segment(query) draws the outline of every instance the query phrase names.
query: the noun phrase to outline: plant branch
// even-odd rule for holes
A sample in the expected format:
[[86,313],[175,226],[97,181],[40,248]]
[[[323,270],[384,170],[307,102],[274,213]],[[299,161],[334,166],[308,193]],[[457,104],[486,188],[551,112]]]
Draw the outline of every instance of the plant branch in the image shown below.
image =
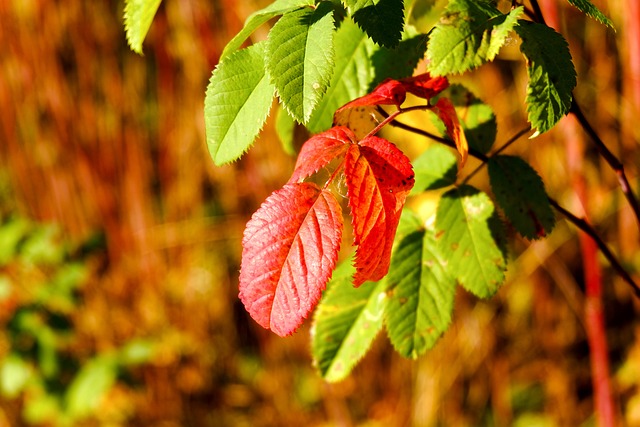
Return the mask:
[[546,25],[544,17],[542,13],[542,11],[537,1],[538,0],[530,0],[531,5],[533,9],[535,17],[538,22]]
[[[640,298],[640,287],[633,279],[620,263],[605,243],[590,224],[583,219],[578,217],[558,204],[554,199],[549,198],[550,205],[567,218],[566,219],[592,238],[600,250],[618,274],[632,287],[636,296]],[[400,128],[426,137],[441,143],[455,149],[455,144],[451,141],[418,128],[399,122],[395,120],[387,122],[392,126]],[[470,148],[469,154],[485,163],[489,161],[489,156]],[[520,136],[524,133],[519,132]]]
[[592,226],[585,220],[578,217],[558,204],[554,199],[550,198],[549,199],[550,204],[559,212],[566,217],[569,221],[594,240],[599,249],[607,259],[614,269],[633,289],[637,297],[640,297],[640,287],[633,279],[620,263],[605,243],[600,237]]
[[531,126],[526,126],[528,127],[524,128],[518,132],[497,150],[491,154],[491,157],[498,155],[515,142],[521,137],[527,133],[531,130]]
[[593,141],[599,153],[616,173],[621,189],[633,211],[640,228],[640,206],[637,199],[634,194],[627,177],[622,162],[609,150],[585,117],[581,109],[577,103],[574,96],[570,111],[576,118],[585,131]]

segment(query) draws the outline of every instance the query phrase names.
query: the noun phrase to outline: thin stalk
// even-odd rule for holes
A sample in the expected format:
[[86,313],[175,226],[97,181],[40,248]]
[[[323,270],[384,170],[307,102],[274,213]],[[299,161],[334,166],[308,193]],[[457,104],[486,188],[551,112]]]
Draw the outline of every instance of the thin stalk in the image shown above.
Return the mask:
[[584,115],[580,107],[574,99],[571,106],[570,111],[576,118],[585,131],[593,141],[599,153],[616,173],[621,189],[634,213],[640,228],[640,206],[637,199],[634,194],[627,177],[622,163],[606,146],[597,133],[590,124]]
[[[637,297],[640,298],[640,287],[633,279],[620,263],[596,231],[589,223],[575,215],[561,206],[553,198],[548,198],[551,206],[568,219],[567,220],[592,238],[601,252],[621,278],[630,285]],[[455,149],[455,144],[451,141],[418,128],[394,120],[389,123],[390,125],[416,134],[421,135]],[[480,160],[485,163],[489,161],[489,157],[478,151],[470,149],[469,154],[473,157]]]

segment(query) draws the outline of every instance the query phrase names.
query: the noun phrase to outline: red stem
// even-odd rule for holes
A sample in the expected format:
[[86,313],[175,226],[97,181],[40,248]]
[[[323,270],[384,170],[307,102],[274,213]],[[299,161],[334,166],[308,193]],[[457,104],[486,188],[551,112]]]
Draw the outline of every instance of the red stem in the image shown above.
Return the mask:
[[[590,360],[594,398],[594,407],[597,423],[601,427],[612,427],[616,425],[610,377],[607,340],[602,299],[602,275],[601,268],[598,258],[598,248],[596,243],[586,232],[579,232],[579,238],[585,281],[585,324],[590,353]],[[583,175],[584,144],[582,140],[578,122],[580,115],[570,116],[561,121],[558,126],[564,137],[568,167],[571,175],[572,186],[584,210],[584,220],[588,222],[588,206],[589,198],[587,184]],[[557,2],[549,0],[542,0],[541,3],[547,19],[547,24],[559,31],[560,23]]]

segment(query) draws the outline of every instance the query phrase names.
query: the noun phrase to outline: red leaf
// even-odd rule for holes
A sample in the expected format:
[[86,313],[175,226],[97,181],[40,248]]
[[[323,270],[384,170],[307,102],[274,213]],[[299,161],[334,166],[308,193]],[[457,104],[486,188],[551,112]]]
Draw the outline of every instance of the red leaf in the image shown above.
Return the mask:
[[316,135],[307,140],[303,146],[298,157],[294,171],[289,182],[298,182],[315,173],[322,168],[326,166],[334,159],[343,155],[350,143],[356,143],[356,138],[352,131],[345,127],[334,127],[326,131]]
[[360,106],[379,105],[393,105],[400,106],[404,101],[406,97],[406,91],[403,84],[398,81],[389,78],[380,83],[372,92],[364,96],[357,98],[341,107],[336,112],[336,114],[344,110]]
[[425,73],[413,77],[402,79],[400,81],[407,92],[412,93],[412,94],[425,99],[429,99],[435,96],[444,90],[450,85],[446,77],[431,77],[429,73]]
[[388,273],[392,246],[402,209],[407,196],[414,183],[414,175],[410,161],[395,145],[382,138],[372,136],[362,140],[358,146],[350,146],[345,158],[345,172],[354,233],[354,244],[358,246],[355,259],[356,273],[354,277],[354,286],[358,286],[368,280],[379,280]]
[[253,215],[244,232],[242,260],[240,276],[240,298],[250,314],[259,324],[281,336],[289,335],[297,329],[318,302],[335,266],[340,246],[343,227],[341,210],[335,198],[330,192],[322,190],[314,183],[296,183],[286,185],[271,195]]
[[461,157],[460,162],[460,170],[466,162],[468,155],[468,145],[465,134],[461,126],[454,106],[448,98],[440,98],[433,108],[433,110],[444,123],[449,137],[455,142],[457,150]]

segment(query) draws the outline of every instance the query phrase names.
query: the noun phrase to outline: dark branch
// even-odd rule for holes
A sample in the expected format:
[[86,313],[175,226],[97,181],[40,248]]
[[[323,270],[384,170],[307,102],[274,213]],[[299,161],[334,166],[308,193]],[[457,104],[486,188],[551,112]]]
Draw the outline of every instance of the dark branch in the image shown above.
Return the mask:
[[[558,204],[555,200],[549,198],[550,204],[559,212],[566,217],[566,219],[588,235],[594,240],[600,250],[610,263],[614,269],[633,289],[637,297],[640,297],[640,286],[634,281],[626,270],[622,266],[615,256],[590,224],[586,221],[578,217]],[[445,138],[435,135],[421,129],[393,120],[389,124],[396,127],[421,135],[441,143],[455,149],[456,148],[454,142]],[[488,156],[473,149],[469,149],[469,154],[486,164],[489,160]],[[512,138],[514,141],[525,133],[525,131],[521,131]],[[382,112],[383,115],[388,116],[387,112]],[[502,151],[502,148],[496,152]]]
[[577,103],[574,96],[570,111],[576,118],[585,131],[593,141],[599,153],[616,173],[620,186],[626,198],[634,213],[640,228],[640,206],[635,196],[628,180],[622,163],[607,147],[585,117],[581,109]]
[[561,206],[553,199],[549,198],[550,204],[559,212],[565,216],[568,220],[582,231],[591,237],[595,242],[600,250],[616,271],[633,289],[637,297],[640,297],[640,288],[626,270],[624,269],[615,256],[600,237],[592,226],[585,220],[576,216],[572,213]]

